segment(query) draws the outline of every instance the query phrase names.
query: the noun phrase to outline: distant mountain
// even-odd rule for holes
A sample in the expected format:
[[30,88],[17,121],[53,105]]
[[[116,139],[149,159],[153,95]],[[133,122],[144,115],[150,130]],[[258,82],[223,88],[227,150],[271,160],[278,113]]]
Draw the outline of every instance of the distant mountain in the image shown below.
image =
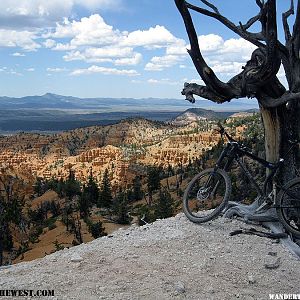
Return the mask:
[[177,111],[181,112],[192,107],[199,107],[211,110],[234,111],[241,111],[258,107],[256,101],[251,99],[234,101],[220,105],[207,100],[197,100],[194,105],[183,99],[165,98],[143,98],[139,99],[131,98],[83,98],[59,95],[51,93],[47,93],[40,96],[28,96],[19,98],[9,97],[0,97],[0,101],[1,109],[52,109],[61,110],[96,110],[99,112],[119,111],[117,112],[134,111]]
[[[208,119],[213,118],[221,118],[234,111],[238,112],[258,107],[254,100],[240,100],[230,104],[219,105],[206,100],[198,100],[196,104],[192,104],[182,99],[173,99],[145,98],[141,99],[129,98],[82,98],[70,96],[64,96],[51,93],[47,93],[40,96],[28,96],[19,98],[7,97],[0,97],[0,133],[20,131],[57,131],[68,130],[87,126],[112,124],[117,122],[122,119],[134,117],[144,118],[153,120],[164,121],[170,120],[175,118],[180,114],[186,111],[190,113],[189,119],[203,117]],[[216,112],[212,110],[223,110],[223,112]],[[203,108],[196,108],[200,106]]]
[[195,122],[202,120],[211,120],[224,119],[234,114],[236,112],[218,112],[210,110],[208,110],[200,108],[191,108],[180,114],[175,118],[171,120],[171,124],[176,125],[186,125],[190,123]]

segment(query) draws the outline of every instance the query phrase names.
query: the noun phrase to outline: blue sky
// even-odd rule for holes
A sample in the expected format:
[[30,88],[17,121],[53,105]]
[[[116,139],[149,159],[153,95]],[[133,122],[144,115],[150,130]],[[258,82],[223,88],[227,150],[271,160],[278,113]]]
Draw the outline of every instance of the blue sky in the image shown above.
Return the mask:
[[[182,98],[180,92],[185,81],[201,82],[185,50],[188,46],[187,34],[173,0],[1,0],[0,8],[0,95],[21,97],[27,95],[40,95],[48,92],[81,97],[123,97],[146,98],[150,97],[169,98]],[[197,26],[200,44],[205,57],[220,78],[225,81],[240,71],[242,66],[249,58],[254,47],[233,34],[215,21],[206,17],[194,15],[194,19]],[[217,5],[222,13],[236,22],[240,21],[245,22],[257,13],[257,7],[254,0],[230,0],[224,1],[216,0],[212,2]],[[284,9],[283,2],[287,5],[289,1],[278,1],[280,5],[279,10]],[[201,1],[190,1],[197,4]]]

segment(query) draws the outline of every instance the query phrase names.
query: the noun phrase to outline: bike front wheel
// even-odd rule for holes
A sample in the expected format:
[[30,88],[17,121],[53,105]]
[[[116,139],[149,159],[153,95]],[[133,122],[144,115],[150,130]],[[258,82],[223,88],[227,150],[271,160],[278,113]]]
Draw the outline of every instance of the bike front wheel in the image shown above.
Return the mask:
[[286,229],[288,231],[293,234],[294,237],[300,238],[300,178],[296,178],[291,180],[284,185],[281,189],[277,196],[275,201],[275,205],[278,216],[281,223]]
[[227,204],[231,194],[231,181],[228,175],[224,170],[220,169],[215,170],[210,168],[196,175],[190,182],[185,191],[183,197],[183,211],[189,220],[196,223],[202,223],[207,222],[219,216]]

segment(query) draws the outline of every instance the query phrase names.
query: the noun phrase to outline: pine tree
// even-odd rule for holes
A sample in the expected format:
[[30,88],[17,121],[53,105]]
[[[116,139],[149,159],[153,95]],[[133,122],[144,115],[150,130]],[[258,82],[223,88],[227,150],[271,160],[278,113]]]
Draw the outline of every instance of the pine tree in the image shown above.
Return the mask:
[[128,203],[128,197],[127,193],[122,191],[120,189],[116,197],[113,202],[112,210],[114,215],[116,215],[117,219],[116,218],[117,223],[122,224],[130,224],[131,218],[128,213],[130,209]]
[[105,236],[108,234],[105,231],[105,227],[104,229],[103,224],[100,220],[94,224],[90,219],[86,218],[85,221],[88,227],[88,230],[94,238],[103,237],[101,236]]
[[89,215],[89,211],[93,204],[97,204],[99,196],[99,189],[92,175],[92,171],[91,170],[87,185],[83,187],[82,193],[80,198],[79,199],[79,208],[83,218],[87,217]]
[[39,196],[43,195],[42,194],[42,187],[43,187],[42,183],[42,179],[39,177],[37,177],[36,182],[34,186],[34,192]]
[[69,175],[69,176],[64,186],[64,193],[69,200],[70,200],[76,195],[80,195],[81,193],[81,189],[80,182],[76,180],[74,170],[73,172],[70,168]]
[[79,199],[78,200],[78,204],[81,216],[84,218],[88,216],[89,216],[90,212],[91,203],[90,199],[90,195],[88,191],[87,192],[87,187],[84,186],[83,189],[83,191]]
[[1,188],[3,188],[3,194],[0,194],[0,265],[4,264],[3,263],[3,250],[11,250],[13,245],[11,233],[9,229],[11,223],[21,227],[24,218],[23,217],[22,209],[24,205],[24,195],[22,198],[21,194],[22,194],[21,190],[23,186],[23,182],[17,178],[9,175],[4,175],[0,177]]
[[154,191],[160,189],[161,184],[160,183],[160,173],[159,168],[155,167],[156,166],[152,166],[148,168],[147,176],[148,176],[147,180],[147,184],[149,196],[149,205],[151,205],[152,201],[152,196]]
[[156,204],[155,209],[155,217],[160,219],[165,218],[171,217],[172,216],[174,211],[173,204],[173,200],[170,193],[165,189],[164,190],[160,190],[158,201]]
[[104,174],[100,191],[99,196],[98,203],[98,207],[103,207],[108,208],[111,206],[112,202],[112,196],[111,185],[110,183],[108,169],[106,169],[104,173]]
[[97,183],[96,183],[92,174],[92,170],[91,169],[90,175],[88,179],[88,182],[85,190],[83,191],[86,192],[88,194],[89,200],[92,204],[97,204],[97,203],[99,196],[99,189]]
[[137,175],[134,179],[133,182],[133,199],[136,201],[141,200],[143,198],[142,185],[140,176]]

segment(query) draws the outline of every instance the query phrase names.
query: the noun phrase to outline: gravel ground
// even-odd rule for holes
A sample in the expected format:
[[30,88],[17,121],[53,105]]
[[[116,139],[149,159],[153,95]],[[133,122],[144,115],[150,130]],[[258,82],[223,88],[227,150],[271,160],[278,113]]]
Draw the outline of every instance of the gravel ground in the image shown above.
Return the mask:
[[[44,258],[25,263],[21,263],[0,271],[0,283],[1,289],[30,289],[34,290],[47,289],[55,289],[55,297],[41,297],[41,299],[159,299],[222,299],[270,299],[269,294],[285,293],[290,294],[300,293],[300,275],[299,260],[280,244],[269,239],[256,236],[245,235],[229,236],[230,231],[250,226],[236,220],[229,220],[221,218],[202,225],[194,224],[187,220],[183,214],[140,227],[132,226],[128,229],[115,232],[113,236],[100,238],[89,243],[57,252]],[[33,299],[20,297],[1,297],[1,299]]]

